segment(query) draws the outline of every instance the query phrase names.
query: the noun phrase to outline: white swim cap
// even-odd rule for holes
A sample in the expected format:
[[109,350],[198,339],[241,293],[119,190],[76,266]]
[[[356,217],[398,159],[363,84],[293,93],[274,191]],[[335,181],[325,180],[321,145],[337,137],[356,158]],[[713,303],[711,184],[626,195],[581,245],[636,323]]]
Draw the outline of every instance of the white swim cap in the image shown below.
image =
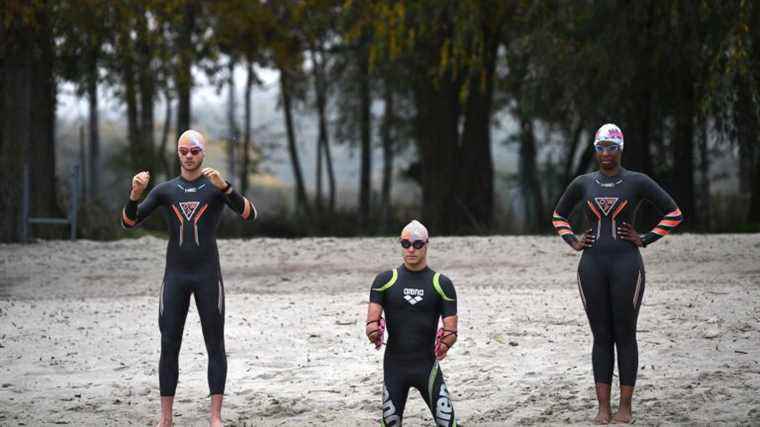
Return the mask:
[[200,148],[205,151],[206,145],[206,140],[204,136],[199,132],[191,129],[182,133],[178,139],[178,145],[184,141],[184,143],[192,147],[196,147]]
[[411,241],[415,241],[419,240],[424,241],[428,241],[429,236],[427,228],[423,224],[416,220],[412,220],[411,222],[404,227],[401,233],[401,239],[407,239]]
[[603,141],[609,141],[620,145],[622,150],[624,143],[624,138],[622,130],[616,125],[611,123],[608,123],[601,126],[598,130],[595,135],[594,142],[594,146]]

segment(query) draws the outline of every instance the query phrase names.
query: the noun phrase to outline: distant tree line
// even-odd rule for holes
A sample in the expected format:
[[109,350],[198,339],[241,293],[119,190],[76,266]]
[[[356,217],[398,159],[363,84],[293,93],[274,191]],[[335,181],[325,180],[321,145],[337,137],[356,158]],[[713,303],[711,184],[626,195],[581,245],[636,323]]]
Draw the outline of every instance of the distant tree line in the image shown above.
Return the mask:
[[[179,172],[174,156],[168,155],[171,129],[189,129],[193,117],[191,68],[203,69],[219,87],[235,88],[234,67],[247,69],[242,123],[237,123],[238,102],[231,89],[228,101],[229,135],[229,167],[242,191],[248,191],[253,149],[251,92],[259,82],[255,70],[264,67],[279,71],[280,99],[299,215],[306,219],[335,211],[337,194],[333,150],[334,143],[353,143],[358,151],[358,224],[363,227],[391,222],[393,177],[398,176],[396,156],[406,150],[417,158],[404,174],[419,182],[423,196],[421,218],[438,234],[488,232],[495,221],[493,129],[512,119],[518,126],[510,141],[519,146],[518,170],[513,171],[525,202],[528,232],[546,231],[552,205],[569,180],[593,167],[591,135],[602,122],[616,122],[626,133],[625,167],[644,172],[665,184],[684,211],[687,229],[710,230],[710,168],[717,152],[736,152],[741,194],[746,194],[746,225],[760,223],[760,2],[737,0],[726,1],[648,0],[632,1],[416,0],[412,1],[302,0],[298,1],[104,0],[6,0],[0,11],[0,213],[0,242],[17,240],[23,165],[30,165],[33,215],[60,215],[55,174],[55,128],[57,88],[62,81],[73,82],[89,104],[86,177],[88,201],[101,195],[98,89],[110,87],[125,107],[126,150],[132,170],[148,169],[168,177]],[[316,141],[299,140],[294,123],[299,104],[318,116]],[[298,151],[306,144],[316,144],[316,176],[305,177]],[[382,147],[380,189],[372,188],[372,147]],[[165,123],[156,123],[158,104],[165,105]],[[538,156],[547,143],[554,147],[551,157]],[[315,183],[316,192],[307,194],[307,182]],[[381,104],[382,114],[372,113]]]

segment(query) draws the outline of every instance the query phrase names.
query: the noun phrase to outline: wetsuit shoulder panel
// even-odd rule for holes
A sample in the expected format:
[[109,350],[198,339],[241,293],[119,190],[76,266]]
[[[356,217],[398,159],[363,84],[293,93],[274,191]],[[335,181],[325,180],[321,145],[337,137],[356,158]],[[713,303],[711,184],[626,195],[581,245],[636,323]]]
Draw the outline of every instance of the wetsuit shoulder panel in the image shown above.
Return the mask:
[[444,301],[454,301],[453,295],[452,293],[452,297],[449,297],[442,287],[441,280],[443,277],[443,281],[453,290],[453,286],[450,280],[446,277],[441,275],[441,273],[435,273],[433,280],[433,284],[434,288]]
[[371,287],[370,296],[370,302],[383,305],[385,291],[395,284],[398,278],[398,273],[397,268],[389,271],[383,272],[376,276]]
[[449,317],[457,314],[457,298],[455,289],[452,281],[446,276],[436,272],[433,278],[433,286],[437,294],[441,297],[440,314],[441,317]]
[[372,289],[374,291],[382,292],[386,290],[395,284],[398,278],[398,269],[393,269],[393,270],[382,273],[377,276],[373,284]]

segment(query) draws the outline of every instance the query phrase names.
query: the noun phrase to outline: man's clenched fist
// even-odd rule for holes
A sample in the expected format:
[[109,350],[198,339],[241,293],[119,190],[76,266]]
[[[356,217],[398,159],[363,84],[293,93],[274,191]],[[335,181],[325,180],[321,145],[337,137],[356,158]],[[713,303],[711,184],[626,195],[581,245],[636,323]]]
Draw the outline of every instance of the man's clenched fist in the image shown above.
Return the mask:
[[147,171],[141,171],[133,177],[132,182],[132,187],[130,195],[130,199],[134,201],[139,200],[142,194],[147,187],[149,183],[150,179],[150,173]]
[[212,168],[205,168],[200,172],[209,179],[214,186],[221,190],[225,189],[228,186],[218,171]]

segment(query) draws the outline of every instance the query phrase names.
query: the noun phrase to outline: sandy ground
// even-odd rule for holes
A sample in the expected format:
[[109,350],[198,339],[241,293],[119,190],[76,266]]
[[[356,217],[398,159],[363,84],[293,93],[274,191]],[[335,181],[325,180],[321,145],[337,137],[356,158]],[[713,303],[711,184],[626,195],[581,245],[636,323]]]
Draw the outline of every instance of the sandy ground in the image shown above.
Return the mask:
[[[165,241],[153,238],[112,242],[41,242],[29,245],[0,245],[0,425],[151,425],[159,411],[157,370],[160,340],[157,322],[158,294],[164,267]],[[382,355],[366,343],[363,333],[369,287],[374,274],[401,263],[395,239],[327,239],[291,240],[225,240],[219,242],[226,289],[226,340],[229,367],[224,415],[228,425],[368,425],[377,423],[381,410]],[[591,336],[577,290],[575,274],[578,258],[558,237],[439,238],[431,241],[430,266],[451,276],[458,291],[461,338],[442,365],[460,422],[466,425],[534,423],[586,423],[595,412],[590,358]],[[640,367],[634,407],[637,424],[718,422],[760,424],[760,235],[671,235],[643,251],[648,280],[639,322]],[[198,317],[192,302],[180,358],[180,380],[175,408],[175,425],[202,425],[207,422],[206,359]],[[431,418],[418,393],[411,393],[404,420],[407,426],[431,425]]]

